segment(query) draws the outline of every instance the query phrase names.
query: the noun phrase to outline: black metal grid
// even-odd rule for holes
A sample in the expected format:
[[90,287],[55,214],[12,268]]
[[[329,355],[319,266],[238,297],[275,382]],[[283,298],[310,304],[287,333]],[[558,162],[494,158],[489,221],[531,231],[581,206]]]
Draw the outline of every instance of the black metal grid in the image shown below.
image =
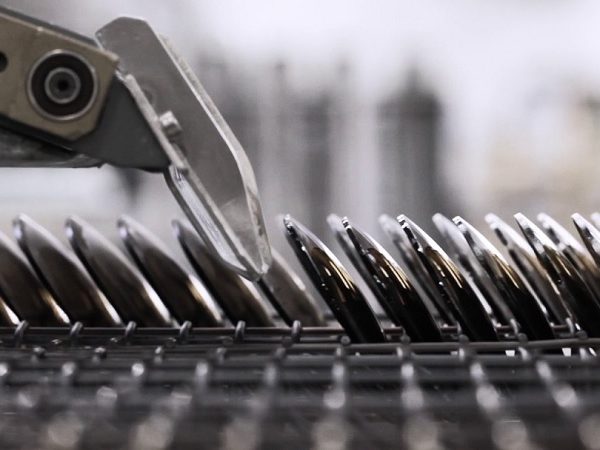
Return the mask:
[[594,448],[595,437],[600,437],[600,364],[595,349],[600,347],[600,339],[587,338],[584,334],[548,341],[528,341],[524,336],[501,342],[470,342],[463,337],[443,343],[410,343],[399,328],[386,329],[389,341],[381,344],[351,344],[342,331],[330,328],[303,328],[298,322],[291,328],[246,328],[242,322],[234,328],[137,328],[132,324],[125,328],[85,328],[78,324],[68,328],[34,328],[24,323],[16,329],[0,328],[0,447],[29,448],[48,445],[66,448],[184,447],[239,448],[415,448]]

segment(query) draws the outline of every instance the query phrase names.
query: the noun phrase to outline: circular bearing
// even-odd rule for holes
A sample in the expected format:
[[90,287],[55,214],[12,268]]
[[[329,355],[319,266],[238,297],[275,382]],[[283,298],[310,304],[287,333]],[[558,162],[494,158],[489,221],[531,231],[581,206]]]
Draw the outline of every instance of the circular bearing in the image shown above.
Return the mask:
[[47,53],[37,60],[30,71],[27,87],[27,91],[30,102],[39,113],[45,117],[53,120],[62,121],[72,120],[81,116],[87,112],[95,99],[98,90],[95,70],[83,57],[75,53],[59,49]]

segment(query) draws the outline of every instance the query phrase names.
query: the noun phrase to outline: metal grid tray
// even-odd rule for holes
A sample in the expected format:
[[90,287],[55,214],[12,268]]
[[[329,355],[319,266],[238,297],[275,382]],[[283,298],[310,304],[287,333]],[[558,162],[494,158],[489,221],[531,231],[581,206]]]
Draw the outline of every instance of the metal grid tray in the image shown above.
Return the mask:
[[330,328],[303,328],[297,321],[292,328],[246,328],[242,321],[234,328],[191,328],[188,323],[178,328],[137,328],[133,322],[124,328],[86,328],[77,323],[69,328],[35,328],[23,323],[17,328],[0,328],[0,447],[5,448],[182,448],[186,447],[229,448],[384,448],[596,448],[600,439],[600,365],[594,349],[600,347],[600,339],[586,337],[583,333],[570,338],[529,342],[522,334],[515,340],[496,342],[471,342],[462,338],[442,343],[410,343],[399,328],[386,329],[388,343],[352,344],[342,331]]

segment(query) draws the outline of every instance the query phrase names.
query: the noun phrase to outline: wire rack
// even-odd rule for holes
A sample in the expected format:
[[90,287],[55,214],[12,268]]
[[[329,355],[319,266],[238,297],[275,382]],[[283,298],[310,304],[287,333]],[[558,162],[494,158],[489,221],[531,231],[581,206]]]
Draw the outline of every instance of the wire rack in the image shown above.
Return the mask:
[[139,328],[132,322],[123,328],[87,328],[78,323],[65,328],[30,327],[24,321],[16,328],[0,328],[0,448],[185,448],[321,448],[342,449],[387,448],[441,449],[446,448],[597,448],[600,437],[600,366],[595,349],[600,347],[600,339],[586,337],[585,333],[548,341],[528,341],[524,334],[501,342],[470,342],[463,336],[441,343],[411,343],[400,328],[386,328],[387,343],[352,344],[339,328],[303,328],[298,321],[290,328],[247,328],[242,321],[233,328],[192,328],[188,322],[178,328]]
[[[386,223],[398,239],[408,238],[411,246],[399,240],[401,256],[414,273],[409,279],[381,246],[344,219],[335,218],[334,229],[348,256],[383,308],[376,314],[337,258],[305,227],[286,216],[286,232],[302,267],[329,308],[323,312],[294,273],[278,259],[255,287],[210,259],[194,230],[180,223],[175,234],[203,284],[158,246],[143,226],[128,220],[124,237],[134,251],[133,264],[113,244],[82,220],[70,219],[75,254],[57,244],[53,236],[26,216],[19,216],[17,239],[28,260],[10,247],[8,238],[0,239],[2,294],[17,313],[5,315],[0,332],[0,448],[103,448],[334,449],[404,448],[417,450],[452,449],[600,449],[600,366],[597,354],[600,347],[600,273],[591,253],[586,256],[584,247],[554,248],[530,222],[525,223],[546,246],[542,249],[514,237],[505,223],[502,232],[521,245],[519,254],[511,254],[531,284],[527,284],[487,241],[463,241],[460,256],[472,250],[481,260],[458,259],[471,269],[468,279],[445,252],[414,223],[389,218]],[[48,307],[55,304],[64,309],[66,319],[48,314]],[[452,238],[458,238],[448,219],[440,222]],[[157,298],[165,302],[162,309],[151,308]],[[467,235],[478,237],[470,227]]]

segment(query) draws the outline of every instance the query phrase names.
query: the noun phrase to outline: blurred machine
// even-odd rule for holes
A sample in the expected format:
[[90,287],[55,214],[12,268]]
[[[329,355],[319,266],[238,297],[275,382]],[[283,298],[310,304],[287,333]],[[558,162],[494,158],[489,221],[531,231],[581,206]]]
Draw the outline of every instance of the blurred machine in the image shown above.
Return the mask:
[[[69,217],[64,226],[70,249],[34,219],[20,214],[13,222],[14,240],[0,234],[0,445],[4,448],[275,448],[362,449],[366,448],[453,449],[600,448],[600,230],[600,215],[572,217],[579,239],[548,215],[540,214],[537,224],[521,214],[514,215],[519,232],[493,214],[485,219],[503,247],[503,252],[462,217],[433,216],[433,224],[444,240],[446,251],[408,216],[381,216],[379,223],[400,257],[398,262],[381,244],[346,217],[327,216],[328,227],[377,303],[376,309],[337,257],[312,231],[287,214],[281,221],[282,232],[304,271],[299,275],[268,243],[252,170],[237,140],[201,86],[170,46],[143,21],[121,17],[105,27],[91,40],[7,10],[0,10],[0,165],[19,167],[86,167],[104,164],[161,172],[189,220],[172,222],[174,234],[195,273],[182,266],[172,250],[142,224],[124,215],[117,224],[122,250],[80,217]],[[434,102],[418,98],[428,125],[439,112]],[[325,117],[309,127],[324,136]],[[427,139],[436,131],[428,127],[414,138]],[[300,275],[307,276],[319,298],[315,298]],[[391,105],[381,114],[402,114]]]

